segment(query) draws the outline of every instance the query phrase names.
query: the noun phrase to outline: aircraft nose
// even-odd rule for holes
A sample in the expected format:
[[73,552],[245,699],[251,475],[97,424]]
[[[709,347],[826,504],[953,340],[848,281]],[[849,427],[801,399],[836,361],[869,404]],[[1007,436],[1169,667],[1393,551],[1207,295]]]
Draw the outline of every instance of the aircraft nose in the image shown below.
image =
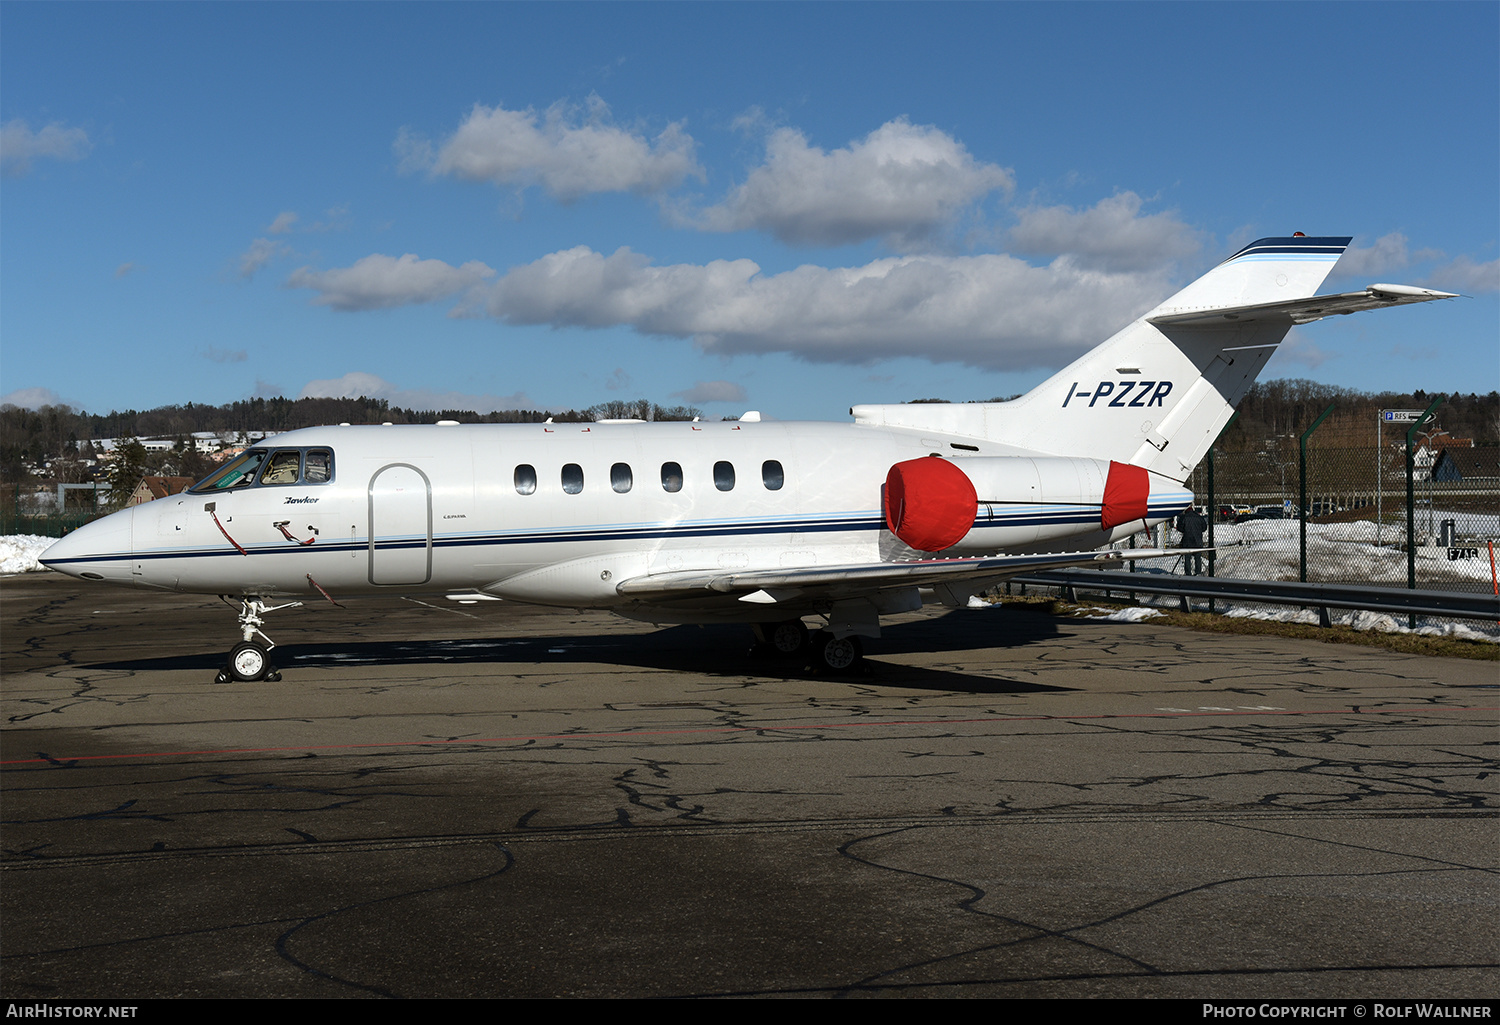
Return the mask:
[[132,583],[131,567],[134,508],[129,508],[84,525],[53,544],[38,559],[46,567],[82,579],[128,584]]

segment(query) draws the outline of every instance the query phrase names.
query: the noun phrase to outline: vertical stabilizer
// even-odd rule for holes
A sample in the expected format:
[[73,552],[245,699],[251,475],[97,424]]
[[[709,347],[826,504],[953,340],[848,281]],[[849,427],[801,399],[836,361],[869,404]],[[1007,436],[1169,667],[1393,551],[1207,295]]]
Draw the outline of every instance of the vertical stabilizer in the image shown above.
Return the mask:
[[858,420],[975,436],[1032,452],[1119,461],[1183,482],[1201,459],[1293,323],[1319,318],[1319,311],[1304,309],[1349,243],[1349,237],[1292,237],[1253,242],[1025,395],[1009,403],[905,406],[858,406],[852,411]]

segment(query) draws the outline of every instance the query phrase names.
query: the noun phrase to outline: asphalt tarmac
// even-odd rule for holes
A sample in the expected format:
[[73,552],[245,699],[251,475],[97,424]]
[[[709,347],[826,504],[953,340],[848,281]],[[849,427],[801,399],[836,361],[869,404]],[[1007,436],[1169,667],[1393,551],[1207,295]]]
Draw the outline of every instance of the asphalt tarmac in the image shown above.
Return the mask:
[[1492,998],[1500,994],[1500,793],[1497,665],[1298,640],[1202,634],[1161,626],[1061,619],[1017,610],[928,610],[891,619],[858,678],[820,678],[793,662],[750,657],[744,628],[653,627],[596,613],[391,598],[276,612],[268,620],[281,682],[215,684],[214,675],[235,637],[234,612],[212,599],[87,586],[49,573],[0,580],[0,813],[0,994],[8,998],[606,996],[1049,996]]

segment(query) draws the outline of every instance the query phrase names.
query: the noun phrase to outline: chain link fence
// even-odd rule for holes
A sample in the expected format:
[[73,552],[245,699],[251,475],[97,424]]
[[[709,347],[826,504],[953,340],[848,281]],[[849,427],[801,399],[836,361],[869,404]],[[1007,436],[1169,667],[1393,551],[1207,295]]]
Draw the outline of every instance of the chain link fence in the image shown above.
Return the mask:
[[[1492,591],[1490,547],[1500,540],[1500,448],[1463,449],[1465,464],[1489,473],[1450,472],[1451,457],[1442,464],[1416,465],[1408,476],[1403,452],[1335,444],[1317,445],[1316,434],[1307,446],[1305,477],[1296,460],[1275,449],[1258,452],[1212,453],[1214,486],[1209,488],[1207,459],[1189,481],[1211,520],[1216,553],[1209,561],[1212,575],[1252,579],[1375,584],[1462,591]],[[1180,534],[1169,529],[1168,543],[1180,543]]]
[[[1294,434],[1265,439],[1255,448],[1212,449],[1188,481],[1210,526],[1204,542],[1216,548],[1197,569],[1187,555],[1139,567],[1172,574],[1205,573],[1211,576],[1266,581],[1303,581],[1489,593],[1497,589],[1495,548],[1500,547],[1500,448],[1450,438],[1428,421],[1414,431],[1409,459],[1406,436],[1412,424],[1369,423],[1369,415],[1328,416]],[[1455,625],[1494,634],[1496,625],[1428,617],[1403,617],[1403,626],[1451,632]],[[1155,538],[1138,538],[1137,544],[1181,545],[1182,536],[1173,524],[1160,527]],[[1343,618],[1360,626],[1359,615]]]
[[105,509],[100,504],[100,496],[109,494],[107,488],[83,488],[70,486],[62,491],[63,499],[59,505],[56,485],[27,486],[11,485],[0,487],[0,536],[25,535],[58,538],[105,513]]

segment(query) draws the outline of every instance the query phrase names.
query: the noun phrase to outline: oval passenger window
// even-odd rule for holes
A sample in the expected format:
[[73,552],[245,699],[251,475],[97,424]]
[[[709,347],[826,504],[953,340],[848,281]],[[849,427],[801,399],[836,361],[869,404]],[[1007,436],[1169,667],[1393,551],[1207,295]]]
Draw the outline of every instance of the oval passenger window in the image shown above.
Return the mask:
[[614,491],[618,493],[628,493],[633,487],[633,474],[630,466],[625,463],[614,463],[611,468],[611,484]]
[[784,484],[784,473],[783,468],[779,461],[773,460],[768,460],[763,463],[762,472],[764,486],[769,490],[780,490]]
[[662,463],[661,472],[661,480],[664,491],[671,493],[679,492],[683,485],[683,473],[680,464],[673,462]]
[[584,482],[584,476],[580,464],[569,463],[564,465],[561,472],[561,479],[563,491],[568,494],[578,494],[583,490]]
[[514,474],[515,490],[522,495],[529,495],[535,492],[537,485],[537,478],[535,468],[528,464],[521,464],[516,467]]
[[729,491],[734,488],[735,480],[735,473],[732,463],[725,461],[719,461],[714,464],[713,475],[716,488],[721,491]]

